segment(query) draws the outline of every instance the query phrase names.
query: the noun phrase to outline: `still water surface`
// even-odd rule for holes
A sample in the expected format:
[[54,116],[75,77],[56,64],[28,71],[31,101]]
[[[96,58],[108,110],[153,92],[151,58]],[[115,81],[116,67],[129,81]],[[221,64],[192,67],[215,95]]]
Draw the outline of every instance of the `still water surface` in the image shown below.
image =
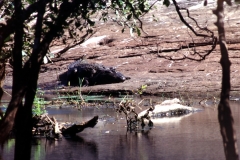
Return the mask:
[[[78,134],[75,138],[71,139],[64,138],[60,141],[50,141],[43,138],[36,140],[38,144],[32,146],[32,160],[117,160],[152,160],[156,159],[163,160],[221,160],[225,159],[224,155],[222,142],[217,117],[217,107],[211,106],[200,112],[181,117],[164,119],[154,123],[154,129],[136,132],[127,132],[124,116],[120,115],[118,117],[113,108],[87,108],[80,111],[71,108],[65,109],[48,109],[48,113],[55,116],[60,121],[80,122],[90,120],[94,115],[99,115],[99,123],[93,128],[88,128]],[[231,105],[233,114],[235,121],[235,127],[237,132],[238,146],[240,146],[240,134],[239,125],[240,109],[239,111],[240,103],[234,101]],[[13,160],[14,140],[9,140],[5,145],[3,151],[3,160]]]

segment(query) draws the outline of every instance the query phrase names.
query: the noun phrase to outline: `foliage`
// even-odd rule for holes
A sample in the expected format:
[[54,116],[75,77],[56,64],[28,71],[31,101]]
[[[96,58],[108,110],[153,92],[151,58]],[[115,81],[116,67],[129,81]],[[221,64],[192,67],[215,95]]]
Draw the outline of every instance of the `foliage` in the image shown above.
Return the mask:
[[147,86],[148,85],[140,85],[142,86],[137,89],[137,94],[142,95],[145,90],[146,90]]
[[[144,0],[111,0],[109,4],[104,0],[37,0],[18,0],[10,1],[2,0],[0,4],[0,47],[1,51],[0,56],[1,61],[11,58],[10,62],[13,67],[13,76],[12,97],[5,114],[0,124],[0,143],[4,143],[14,124],[16,131],[15,159],[31,159],[32,116],[32,107],[34,98],[40,108],[41,100],[35,98],[38,76],[44,58],[49,51],[49,48],[53,45],[65,44],[68,49],[74,45],[80,44],[94,33],[94,27],[96,19],[100,19],[107,20],[110,9],[115,11],[119,17],[127,17],[128,23],[123,19],[123,24],[132,28],[133,32],[140,33],[141,25],[140,16],[144,13],[148,12],[149,8]],[[22,55],[24,52],[27,56]]]
[[169,6],[170,5],[170,1],[168,0],[164,0],[163,3],[164,5]]
[[[73,0],[72,2],[57,0],[54,1],[50,0],[42,0],[38,1],[32,0],[26,0],[22,2],[23,4],[23,21],[24,19],[23,47],[22,56],[25,63],[33,52],[32,50],[36,44],[36,30],[38,25],[37,20],[39,16],[38,12],[40,11],[39,4],[43,7],[41,12],[43,12],[41,33],[38,38],[43,39],[46,34],[50,32],[52,28],[55,28],[54,39],[50,46],[63,44],[68,47],[81,43],[95,32],[94,27],[96,25],[96,21],[101,20],[104,22],[110,20],[115,22],[123,27],[122,32],[126,31],[126,28],[130,28],[130,32],[132,36],[136,33],[139,35],[141,34],[142,24],[140,18],[151,9],[152,6],[145,0],[112,0],[108,2],[105,0],[83,1],[79,2]],[[11,53],[12,51],[14,38],[12,28],[6,28],[9,26],[13,25],[14,9],[14,3],[11,1],[4,1],[3,5],[0,9],[1,14],[0,25],[1,30],[8,30],[3,37],[4,41],[2,51],[0,54],[0,59],[7,59],[11,57]],[[168,5],[170,1],[164,0],[164,4]],[[69,9],[73,5],[80,5],[73,8],[74,9]]]
[[43,102],[45,101],[41,98],[35,97],[34,103],[32,104],[34,104],[34,108],[32,110],[35,116],[36,115],[40,115],[46,113],[45,107]]
[[[45,99],[40,96],[43,96],[44,92],[39,90],[38,90],[36,95],[35,96],[33,104],[34,106],[32,110],[35,116],[36,115],[40,115],[46,113],[45,104],[47,103],[43,100]],[[39,98],[38,96],[39,94]]]

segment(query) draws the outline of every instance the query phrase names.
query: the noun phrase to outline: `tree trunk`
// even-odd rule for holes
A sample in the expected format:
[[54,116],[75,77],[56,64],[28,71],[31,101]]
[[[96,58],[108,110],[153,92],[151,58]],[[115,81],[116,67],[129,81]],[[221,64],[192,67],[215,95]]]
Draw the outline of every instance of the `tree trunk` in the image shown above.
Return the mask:
[[5,77],[5,60],[0,60],[0,102],[3,94],[3,87],[2,89]]
[[[71,2],[65,1],[61,4],[59,14],[54,24],[47,33],[43,37],[42,32],[42,18],[44,14],[45,10],[45,5],[50,1],[46,0],[42,0],[38,1],[37,6],[38,13],[35,36],[33,51],[28,61],[22,66],[23,31],[23,24],[26,17],[26,13],[22,10],[22,5],[21,0],[14,0],[14,6],[15,12],[10,24],[14,24],[14,27],[11,26],[9,31],[4,33],[4,29],[0,29],[0,31],[4,36],[0,35],[0,50],[4,42],[5,33],[10,33],[14,32],[14,47],[12,52],[13,62],[13,79],[12,94],[12,98],[9,104],[6,112],[0,124],[0,143],[3,143],[6,139],[13,126],[16,130],[15,160],[25,160],[30,159],[31,154],[32,122],[32,106],[37,87],[37,83],[40,67],[42,63],[43,58],[46,54],[50,44],[55,37],[60,36],[57,34],[63,30],[63,24],[65,24],[67,18],[78,8],[82,1],[78,0],[74,0]],[[22,102],[25,97],[25,103]],[[88,1],[84,1],[87,5]]]
[[225,155],[227,160],[238,160],[238,149],[236,141],[236,136],[234,128],[234,123],[229,102],[230,88],[231,87],[230,80],[230,69],[231,63],[229,59],[227,46],[226,43],[225,38],[224,19],[223,14],[224,16],[223,2],[225,1],[221,0],[218,0],[218,4],[217,9],[212,12],[217,16],[217,20],[216,24],[218,28],[219,40],[221,54],[221,58],[220,62],[222,67],[222,87],[219,106],[218,107],[218,118],[220,126],[220,131],[223,139],[223,143]]
[[[17,27],[15,27],[14,43],[13,54],[13,85],[12,92],[15,96],[11,98],[12,106],[15,110],[16,117],[14,120],[14,116],[13,114],[14,127],[16,136],[15,140],[15,153],[14,158],[15,160],[26,159],[30,159],[31,155],[31,137],[32,139],[31,132],[31,122],[32,112],[31,110],[32,106],[27,106],[26,104],[28,100],[27,99],[29,88],[27,84],[27,79],[25,78],[31,78],[26,76],[29,74],[24,69],[22,65],[23,35],[23,29],[24,25],[23,24],[24,22],[22,18],[23,13],[21,0],[14,0],[15,12],[15,23]],[[22,101],[25,96],[25,105],[23,105]],[[17,104],[15,103],[13,102],[17,102]]]

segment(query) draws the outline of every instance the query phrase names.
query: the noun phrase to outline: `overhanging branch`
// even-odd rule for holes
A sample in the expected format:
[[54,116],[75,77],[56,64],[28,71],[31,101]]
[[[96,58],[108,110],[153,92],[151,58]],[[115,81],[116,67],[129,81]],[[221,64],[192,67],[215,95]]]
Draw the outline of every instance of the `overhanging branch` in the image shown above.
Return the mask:
[[[183,56],[179,58],[174,58],[171,56],[161,55],[161,53],[158,53],[158,57],[163,58],[170,60],[182,60],[187,59],[197,61],[201,61],[205,59],[216,47],[217,42],[217,38],[214,34],[213,31],[210,30],[206,27],[201,27],[199,26],[197,21],[192,17],[191,18],[190,13],[188,9],[186,8],[180,8],[177,3],[176,0],[173,0],[173,3],[176,9],[178,15],[180,19],[197,37],[209,38],[211,39],[211,43],[212,47],[204,54],[200,54],[195,47],[198,45],[194,45],[194,40],[192,44],[191,42],[193,49],[193,53],[189,56],[183,54]],[[198,29],[207,33],[208,34],[203,34],[196,31],[184,18],[180,10],[183,10],[187,12],[187,17],[193,21]]]

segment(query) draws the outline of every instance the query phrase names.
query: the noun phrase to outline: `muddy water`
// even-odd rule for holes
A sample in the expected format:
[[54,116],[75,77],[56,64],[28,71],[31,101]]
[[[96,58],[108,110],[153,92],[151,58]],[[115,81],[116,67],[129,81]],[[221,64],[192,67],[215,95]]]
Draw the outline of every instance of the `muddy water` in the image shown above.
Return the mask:
[[[154,120],[154,129],[135,132],[127,132],[124,116],[117,116],[113,108],[102,108],[98,109],[94,108],[83,109],[82,111],[76,111],[76,109],[48,109],[49,114],[54,116],[60,121],[82,122],[90,119],[95,115],[99,115],[100,118],[98,124],[93,128],[89,128],[80,133],[73,139],[64,138],[60,141],[46,141],[44,138],[36,139],[32,147],[32,160],[76,160],[80,159],[87,160],[128,160],[132,159],[143,160],[151,160],[155,159],[166,160],[185,160],[189,159],[200,160],[204,159],[219,160],[225,159],[224,156],[222,144],[217,117],[217,108],[214,106],[210,106],[199,112],[182,117]],[[240,121],[240,102],[232,102],[232,110],[235,121],[235,127],[237,131],[237,138],[240,139],[239,125]],[[9,140],[5,145],[3,151],[3,159],[8,160],[13,159],[14,140]],[[240,146],[240,140],[238,142],[238,146]]]

